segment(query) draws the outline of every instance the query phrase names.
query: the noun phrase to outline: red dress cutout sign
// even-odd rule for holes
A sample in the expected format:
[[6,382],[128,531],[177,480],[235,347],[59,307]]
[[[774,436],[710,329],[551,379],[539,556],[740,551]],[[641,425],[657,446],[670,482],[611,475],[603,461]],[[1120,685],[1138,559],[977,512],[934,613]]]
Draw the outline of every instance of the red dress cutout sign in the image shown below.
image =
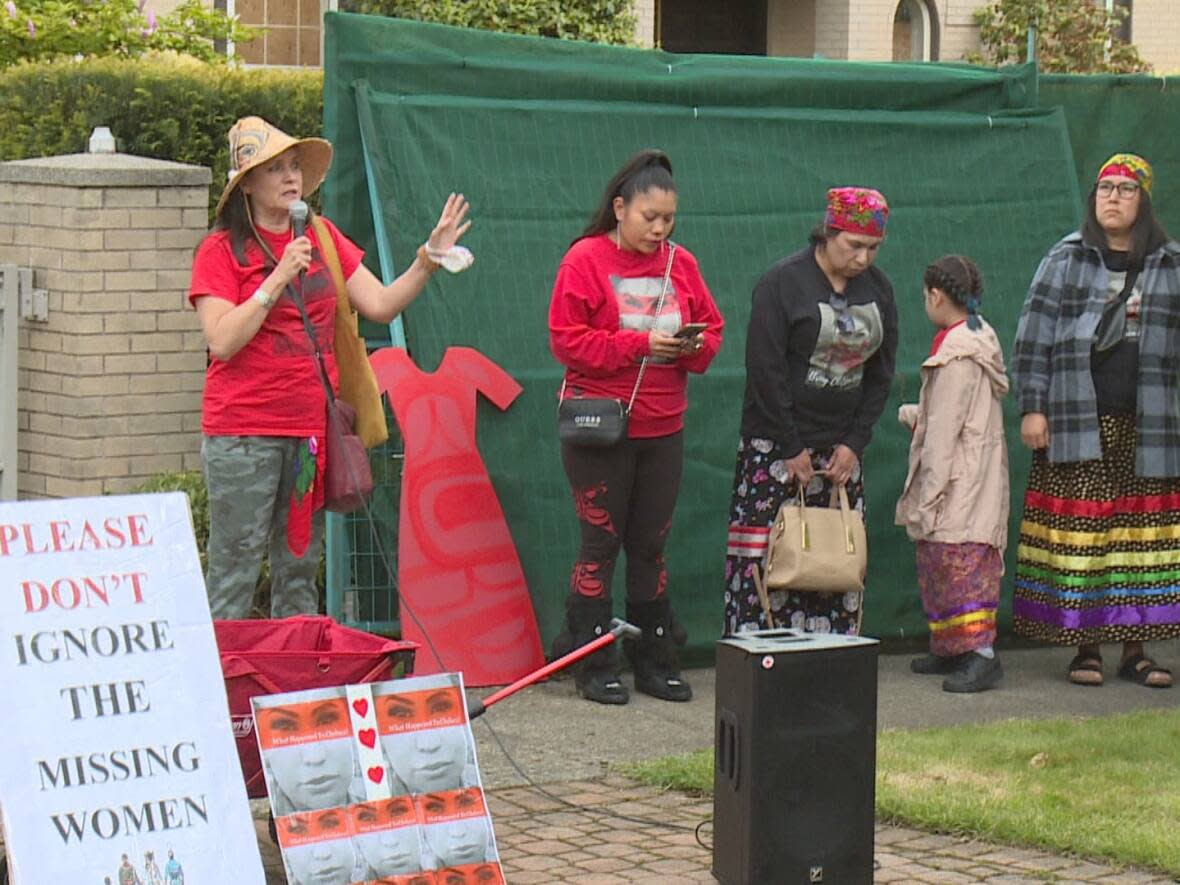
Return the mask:
[[[398,576],[403,638],[421,643],[414,674],[463,670],[465,684],[477,686],[504,685],[545,664],[530,594],[504,516],[476,443],[476,392],[481,393],[504,411],[523,389],[497,365],[473,348],[449,347],[435,373],[423,373],[401,348],[384,348],[370,358],[380,387],[388,395],[405,442],[405,469],[400,503]],[[430,650],[423,629],[438,652]]]

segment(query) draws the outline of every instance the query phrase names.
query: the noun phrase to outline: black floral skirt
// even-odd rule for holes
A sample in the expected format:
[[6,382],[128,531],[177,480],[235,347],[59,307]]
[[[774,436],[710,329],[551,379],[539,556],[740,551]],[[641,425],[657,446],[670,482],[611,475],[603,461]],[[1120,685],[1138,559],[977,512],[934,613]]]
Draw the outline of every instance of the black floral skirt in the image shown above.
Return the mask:
[[[763,570],[770,531],[781,505],[794,490],[793,482],[788,488],[786,458],[782,449],[771,440],[743,437],[739,444],[730,517],[725,574],[724,609],[724,631],[725,635],[769,628],[754,582],[754,569]],[[768,595],[776,626],[793,628],[819,633],[858,634],[860,629],[863,593],[821,593],[769,590]],[[807,505],[829,506],[833,484],[826,477],[816,474],[804,491]],[[858,464],[846,486],[850,506],[864,516],[864,491],[861,470]],[[832,455],[832,450],[813,453],[813,467],[821,470]]]

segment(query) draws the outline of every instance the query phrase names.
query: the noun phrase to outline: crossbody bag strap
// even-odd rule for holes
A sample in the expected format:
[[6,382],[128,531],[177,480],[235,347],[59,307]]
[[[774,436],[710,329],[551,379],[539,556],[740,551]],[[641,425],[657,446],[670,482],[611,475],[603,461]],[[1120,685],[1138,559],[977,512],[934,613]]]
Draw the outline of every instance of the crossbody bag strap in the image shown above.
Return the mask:
[[[301,293],[302,283],[301,274],[299,292],[291,282],[284,287],[299,311],[304,329],[312,344],[320,380],[326,394],[329,406],[337,399],[331,385],[318,341]],[[261,236],[255,235],[255,239],[261,249],[276,267],[278,262],[269,246]],[[326,232],[318,218],[313,216],[312,225],[317,233],[317,241],[321,240],[320,231]],[[332,244],[332,254],[336,261],[336,267],[342,279],[343,274]],[[325,253],[321,242],[321,254]],[[341,293],[338,287],[338,301]]]
[[[332,388],[323,358],[319,343],[313,325],[307,312],[303,297],[294,284],[288,282],[286,289],[299,311],[305,331],[311,341],[321,383],[324,388],[329,406],[336,401],[336,396]],[[300,280],[299,290],[303,287]]]
[[[653,329],[660,316],[670,283],[670,277],[677,245],[669,241],[670,245],[668,259],[663,279],[662,288],[656,306],[652,324]],[[650,357],[645,356],[642,360],[634,387],[625,411],[628,416],[631,412],[646,370]]]
[[[664,275],[661,292],[657,302],[653,324],[658,319],[664,303],[669,285],[673,258],[678,245],[670,242],[669,256]],[[649,357],[643,357],[638,375],[626,408],[625,413],[629,416],[643,378]],[[559,403],[563,400],[567,385],[567,381],[563,378],[562,384],[558,396]]]

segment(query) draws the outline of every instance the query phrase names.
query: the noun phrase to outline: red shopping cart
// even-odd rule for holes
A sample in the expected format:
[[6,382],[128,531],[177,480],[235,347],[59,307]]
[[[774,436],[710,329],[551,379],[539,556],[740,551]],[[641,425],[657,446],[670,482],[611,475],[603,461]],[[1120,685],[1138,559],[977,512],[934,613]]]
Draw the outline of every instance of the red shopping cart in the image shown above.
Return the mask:
[[251,697],[308,689],[381,681],[412,673],[417,643],[392,640],[340,625],[327,616],[296,616],[278,620],[230,620],[214,622],[234,734],[249,798],[263,798],[267,793],[250,704]]

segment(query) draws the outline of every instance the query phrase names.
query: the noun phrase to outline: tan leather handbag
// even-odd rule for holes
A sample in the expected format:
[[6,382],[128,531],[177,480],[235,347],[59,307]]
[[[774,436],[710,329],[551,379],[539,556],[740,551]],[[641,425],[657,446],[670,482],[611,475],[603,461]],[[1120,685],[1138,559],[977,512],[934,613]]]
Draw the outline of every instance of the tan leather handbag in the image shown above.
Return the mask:
[[356,413],[355,430],[365,448],[371,448],[388,440],[388,430],[379,387],[369,360],[365,342],[358,335],[358,318],[349,301],[341,264],[330,233],[318,216],[312,216],[311,223],[316,232],[323,259],[333,279],[337,292],[334,347],[339,379],[339,398],[350,404]]
[[865,528],[861,515],[850,507],[845,487],[841,485],[832,491],[832,507],[806,506],[801,488],[794,500],[783,502],[771,532],[764,585],[769,589],[799,592],[864,592],[867,561],[867,541]]

